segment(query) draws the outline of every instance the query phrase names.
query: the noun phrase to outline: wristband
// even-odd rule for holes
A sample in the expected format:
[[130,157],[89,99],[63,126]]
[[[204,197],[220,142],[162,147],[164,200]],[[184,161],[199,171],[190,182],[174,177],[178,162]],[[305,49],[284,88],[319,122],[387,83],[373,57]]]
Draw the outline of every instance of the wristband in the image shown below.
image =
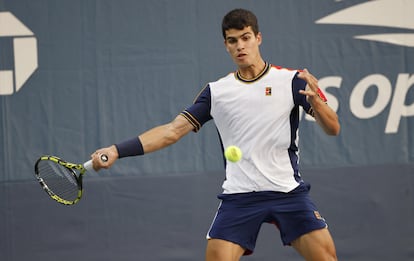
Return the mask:
[[115,148],[116,147],[118,152],[119,158],[121,158],[133,156],[143,155],[144,153],[143,147],[139,137],[134,137],[134,138],[127,140],[117,144],[115,144]]

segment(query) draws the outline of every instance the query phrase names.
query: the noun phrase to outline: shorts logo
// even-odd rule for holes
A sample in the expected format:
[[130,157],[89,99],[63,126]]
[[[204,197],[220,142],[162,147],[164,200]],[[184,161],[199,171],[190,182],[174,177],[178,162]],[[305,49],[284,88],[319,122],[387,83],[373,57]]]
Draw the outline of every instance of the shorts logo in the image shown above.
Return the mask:
[[272,87],[266,87],[265,90],[265,95],[267,96],[271,96],[272,94]]
[[314,214],[316,218],[320,220],[324,220],[324,219],[320,214],[318,211],[314,211]]

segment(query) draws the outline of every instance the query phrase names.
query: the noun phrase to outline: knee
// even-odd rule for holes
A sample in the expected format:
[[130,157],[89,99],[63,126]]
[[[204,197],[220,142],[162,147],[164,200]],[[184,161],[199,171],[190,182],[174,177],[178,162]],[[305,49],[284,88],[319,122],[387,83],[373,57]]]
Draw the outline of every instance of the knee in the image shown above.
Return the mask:
[[216,239],[209,239],[207,243],[206,256],[206,261],[239,261],[240,257],[243,255],[244,251],[245,250],[238,245],[224,240]]
[[337,258],[335,247],[330,247],[326,250],[325,255],[326,258],[323,260],[331,261],[335,261],[339,260]]

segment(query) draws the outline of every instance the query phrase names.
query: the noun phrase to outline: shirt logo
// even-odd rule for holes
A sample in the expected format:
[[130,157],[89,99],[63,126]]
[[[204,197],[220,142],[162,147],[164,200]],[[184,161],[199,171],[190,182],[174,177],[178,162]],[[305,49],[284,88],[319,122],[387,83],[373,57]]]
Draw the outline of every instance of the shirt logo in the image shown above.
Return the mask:
[[272,94],[272,87],[266,87],[265,90],[265,95],[267,96],[271,96]]

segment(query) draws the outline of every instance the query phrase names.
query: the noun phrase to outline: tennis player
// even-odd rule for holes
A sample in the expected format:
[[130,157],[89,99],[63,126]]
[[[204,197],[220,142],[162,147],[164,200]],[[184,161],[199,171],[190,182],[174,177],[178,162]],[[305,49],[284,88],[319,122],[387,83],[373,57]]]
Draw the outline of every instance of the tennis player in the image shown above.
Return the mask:
[[[274,223],[279,230],[283,244],[292,246],[307,260],[321,261],[328,260],[337,260],[335,247],[326,222],[309,196],[310,185],[303,181],[299,172],[298,161],[298,144],[299,106],[315,118],[317,122],[328,135],[339,135],[340,127],[337,115],[327,104],[326,98],[319,89],[317,79],[305,69],[300,71],[285,69],[268,63],[261,57],[260,48],[262,40],[256,17],[252,12],[242,9],[235,9],[226,14],[222,22],[222,30],[225,48],[237,67],[237,71],[205,86],[197,96],[194,103],[182,112],[171,122],[151,129],[133,138],[99,150],[92,154],[94,169],[110,168],[118,158],[141,155],[156,151],[173,144],[192,131],[196,132],[208,121],[213,119],[218,130],[224,147],[235,145],[241,148],[243,156],[239,162],[226,164],[226,178],[223,184],[223,193],[219,195],[220,206],[208,231],[207,236],[206,261],[237,261],[244,255],[253,253],[259,230],[263,223]],[[108,162],[103,162],[98,158],[102,153],[109,156]]]

